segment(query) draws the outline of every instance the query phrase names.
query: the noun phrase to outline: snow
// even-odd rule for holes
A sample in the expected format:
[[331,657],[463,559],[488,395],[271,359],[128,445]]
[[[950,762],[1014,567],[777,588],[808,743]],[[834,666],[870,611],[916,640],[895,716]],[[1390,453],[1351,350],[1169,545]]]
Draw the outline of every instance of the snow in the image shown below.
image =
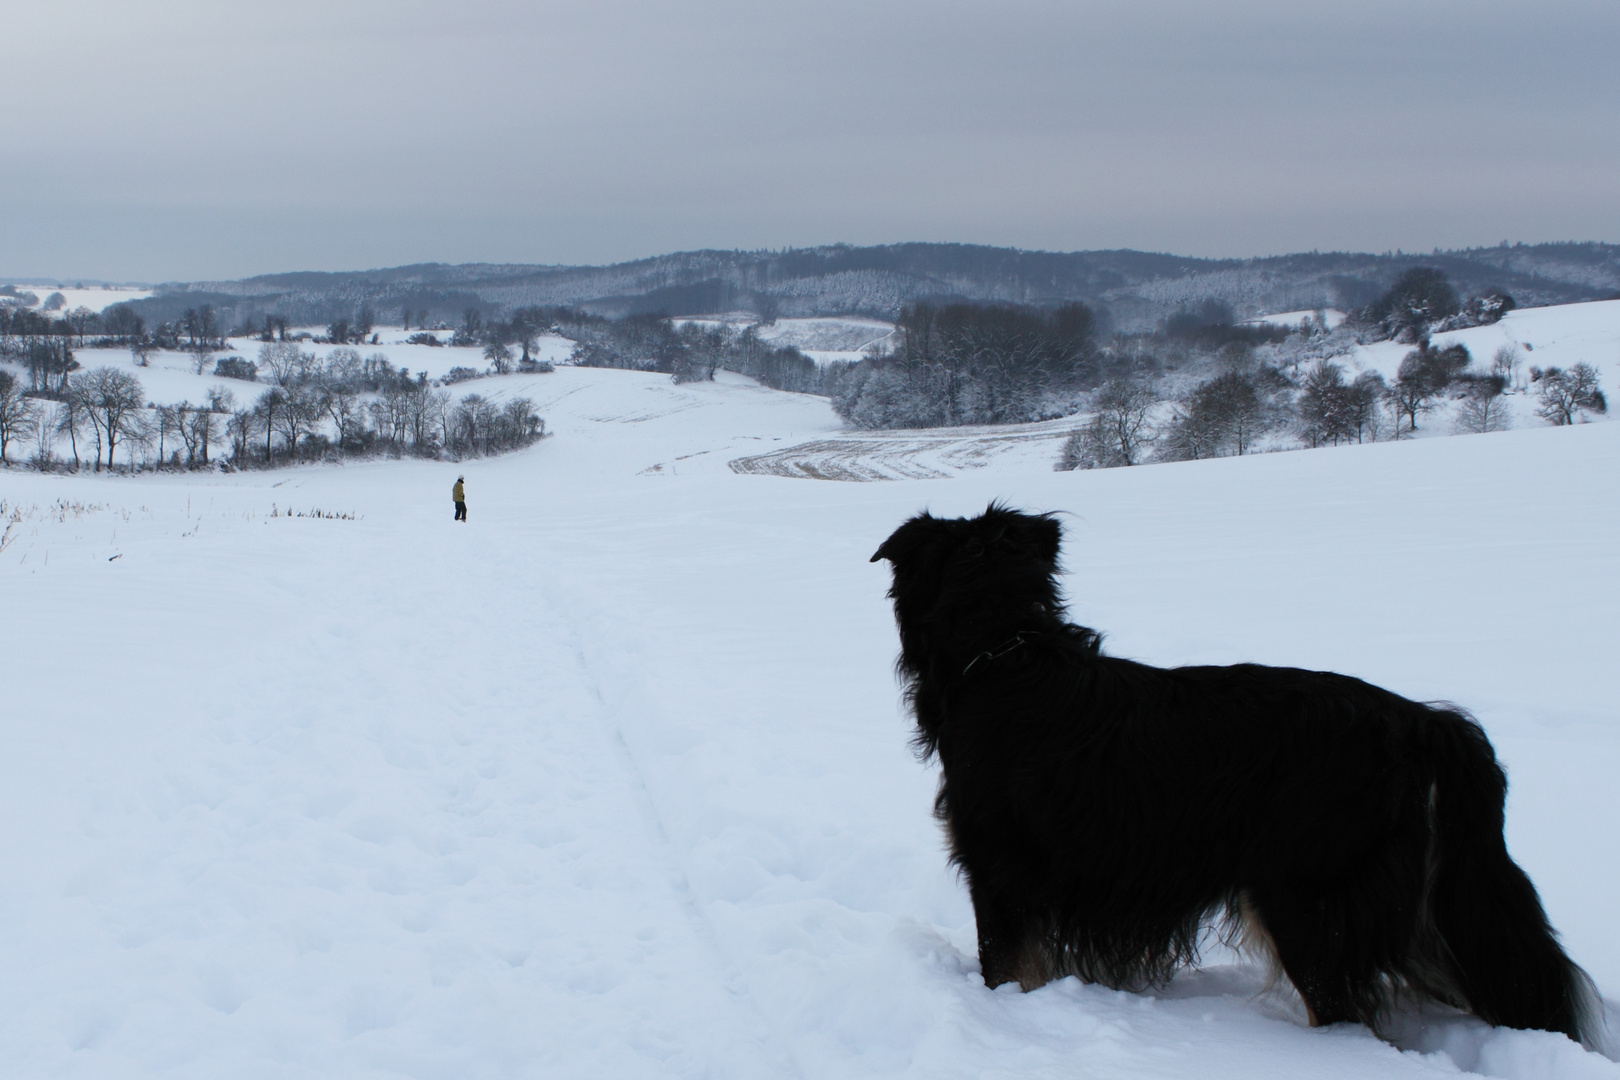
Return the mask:
[[1251,324],[1260,324],[1289,327],[1297,327],[1306,322],[1314,322],[1320,319],[1330,331],[1336,328],[1348,318],[1345,312],[1335,309],[1312,309],[1269,314],[1247,321]]
[[896,330],[893,323],[871,318],[851,316],[784,318],[761,324],[753,313],[734,312],[716,315],[676,317],[673,321],[677,326],[690,324],[709,329],[725,326],[734,329],[756,326],[759,338],[775,346],[797,348],[819,366],[858,362],[868,355],[867,349],[889,342]]
[[1616,375],[1620,375],[1620,299],[1511,311],[1496,324],[1438,334],[1432,339],[1438,346],[1466,345],[1477,364],[1488,365],[1496,350],[1505,345],[1519,345],[1524,365],[1569,367],[1580,361],[1609,369],[1606,385],[1613,386]]
[[[1601,387],[1612,402],[1620,391],[1620,301],[1600,301],[1514,310],[1496,324],[1434,334],[1431,344],[1442,349],[1458,343],[1466,346],[1472,358],[1472,371],[1488,372],[1500,347],[1515,346],[1520,366],[1515,385],[1507,396],[1507,414],[1513,427],[1537,427],[1545,423],[1535,415],[1537,404],[1529,378],[1530,366],[1567,368],[1583,361],[1599,369]],[[1348,353],[1330,358],[1345,365],[1351,378],[1362,372],[1376,372],[1392,383],[1402,360],[1415,346],[1392,341],[1353,346]],[[1449,405],[1441,403],[1441,412],[1422,421],[1417,436],[1450,435]]]
[[[1223,952],[1158,993],[1126,994],[1064,980],[1025,996],[978,979],[971,909],[929,813],[936,773],[914,759],[892,669],[896,638],[873,548],[911,512],[974,513],[992,498],[1063,513],[1073,617],[1106,630],[1110,651],[1162,664],[1255,661],[1348,671],[1418,699],[1449,698],[1481,717],[1511,774],[1508,837],[1572,952],[1610,998],[1620,992],[1620,938],[1612,928],[1620,833],[1620,664],[1620,425],[1605,423],[1081,473],[1053,473],[1054,442],[1034,424],[1010,450],[970,453],[972,431],[939,433],[922,479],[871,449],[873,484],[813,481],[731,463],[812,461],[840,430],[824,399],[769,391],[739,377],[678,386],[655,374],[562,367],[552,374],[485,379],[464,389],[531,396],[554,434],[523,453],[461,463],[380,461],[255,473],[104,477],[0,471],[5,657],[0,740],[0,1050],[10,1075],[81,1077],[1218,1077],[1616,1077],[1620,1066],[1550,1034],[1493,1030],[1465,1018],[1412,1014],[1396,1048],[1355,1027],[1309,1029],[1294,995]],[[156,364],[141,379],[197,401],[196,376]],[[465,473],[471,521],[452,523],[448,487]]]
[[759,336],[764,340],[783,345],[792,345],[810,353],[816,352],[854,354],[857,359],[867,348],[888,341],[896,331],[894,324],[877,319],[854,317],[818,317],[807,318],[779,319],[760,328]]
[[82,307],[97,313],[114,304],[147,298],[154,295],[153,290],[119,286],[76,288],[14,282],[18,293],[34,292],[42,305],[52,293],[61,292],[65,301],[60,311],[48,314],[62,314]]
[[[1604,389],[1616,386],[1620,371],[1620,301],[1600,301],[1511,311],[1496,324],[1434,334],[1430,342],[1441,349],[1458,343],[1467,347],[1477,370],[1488,370],[1496,351],[1504,345],[1517,345],[1526,371],[1530,365],[1568,367],[1583,361],[1602,369]],[[1351,354],[1356,370],[1374,370],[1393,380],[1401,360],[1414,346],[1388,341],[1356,347]]]
[[[139,379],[149,402],[173,405],[185,400],[194,404],[206,401],[210,389],[229,390],[241,405],[249,404],[269,385],[213,376],[211,364],[206,375],[196,376],[194,353],[154,351],[146,367],[138,367],[127,348],[86,348],[75,351],[75,358],[85,370],[106,366],[128,371]],[[405,334],[395,333],[378,345],[347,346],[367,358],[382,354],[395,366],[439,380],[457,366],[481,372],[489,368],[481,347],[419,346],[404,343]],[[506,397],[516,387],[531,387],[536,376],[510,376],[453,384],[453,394],[479,393],[485,396]],[[565,364],[575,343],[555,335],[544,335],[530,353],[535,359]],[[233,356],[257,363],[260,344],[256,339],[230,338],[224,348],[211,354],[215,360]],[[300,348],[323,361],[337,346],[300,342]]]

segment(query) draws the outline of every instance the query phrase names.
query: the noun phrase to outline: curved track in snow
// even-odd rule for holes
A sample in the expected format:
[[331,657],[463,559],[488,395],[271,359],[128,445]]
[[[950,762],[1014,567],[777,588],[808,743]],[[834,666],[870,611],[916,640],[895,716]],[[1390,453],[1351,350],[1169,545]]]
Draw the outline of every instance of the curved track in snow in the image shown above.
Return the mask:
[[744,475],[771,475],[819,480],[860,481],[943,478],[999,464],[1014,465],[1056,462],[1061,443],[1076,423],[1071,419],[1034,424],[849,433],[802,443],[765,453],[733,459],[728,464],[732,471]]

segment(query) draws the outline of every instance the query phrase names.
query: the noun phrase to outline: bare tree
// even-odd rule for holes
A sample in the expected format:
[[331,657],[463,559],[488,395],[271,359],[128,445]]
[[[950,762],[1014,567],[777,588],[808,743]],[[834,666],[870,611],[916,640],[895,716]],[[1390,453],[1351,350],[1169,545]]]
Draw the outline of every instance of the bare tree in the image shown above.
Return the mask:
[[1518,388],[1521,365],[1521,351],[1517,342],[1510,342],[1499,347],[1493,357],[1491,374],[1501,378],[1505,388]]
[[296,459],[299,443],[310,434],[319,421],[322,412],[319,394],[314,390],[299,385],[288,389],[273,422],[285,439],[289,453]]
[[165,464],[165,452],[170,438],[179,437],[186,424],[186,415],[191,408],[188,402],[183,401],[178,405],[160,405],[155,408],[156,416],[157,454],[160,465]]
[[318,401],[319,409],[332,420],[337,434],[337,445],[340,457],[345,447],[353,442],[362,422],[362,414],[358,394],[349,384],[342,382],[332,382],[321,391]]
[[231,445],[232,455],[238,463],[246,461],[248,447],[255,439],[263,415],[257,407],[233,410],[226,424],[226,434]]
[[74,360],[68,337],[52,333],[33,340],[29,345],[26,363],[30,373],[32,389],[50,391],[57,395],[66,394],[69,374],[78,370],[80,365]]
[[1502,375],[1494,374],[1470,380],[1461,396],[1454,422],[1455,429],[1460,432],[1481,433],[1504,430],[1511,426],[1504,393],[1505,381]]
[[33,460],[37,468],[42,472],[51,468],[54,462],[54,447],[57,433],[60,427],[60,407],[54,403],[45,402],[38,405],[30,434],[34,441],[35,451]]
[[1350,387],[1350,416],[1357,442],[1377,441],[1382,427],[1380,406],[1386,395],[1387,387],[1382,375],[1376,372],[1365,372],[1356,378]]
[[451,395],[448,390],[424,390],[413,397],[410,418],[410,428],[414,446],[421,452],[431,446],[435,440],[435,429],[442,429],[450,408]]
[[1150,389],[1123,379],[1116,379],[1104,384],[1097,392],[1093,402],[1096,411],[1091,421],[1072,434],[1065,444],[1058,468],[1097,468],[1134,465],[1140,461],[1156,437],[1150,414],[1158,400]]
[[63,400],[57,415],[57,432],[67,434],[70,440],[70,446],[73,457],[73,468],[76,473],[81,465],[77,444],[77,438],[88,422],[84,406],[70,393]]
[[396,450],[403,446],[406,434],[409,429],[412,401],[421,391],[411,386],[392,383],[384,386],[377,398],[369,406],[379,437],[387,440]]
[[521,349],[520,363],[526,365],[532,362],[531,352],[535,348],[542,329],[539,312],[532,308],[523,308],[514,312],[509,325],[513,339],[518,343]]
[[219,426],[234,411],[234,397],[229,391],[216,388],[210,391],[207,407],[192,411],[187,425],[186,436],[188,452],[188,464],[207,466],[209,462],[210,445]]
[[301,351],[297,342],[282,341],[261,344],[259,351],[259,365],[269,371],[273,382],[283,388],[304,377],[314,357]]
[[1417,416],[1434,410],[1438,399],[1463,375],[1470,362],[1469,352],[1461,344],[1437,349],[1424,339],[1401,360],[1395,382],[1389,387],[1388,394],[1399,405],[1400,411],[1409,417],[1411,431],[1417,430]]
[[96,470],[100,471],[99,448],[105,444],[108,468],[112,469],[115,449],[120,439],[139,441],[146,434],[138,412],[142,406],[144,395],[139,381],[132,374],[110,367],[102,367],[72,376],[69,382],[69,395],[80,403],[96,435],[98,446]]
[[22,396],[22,389],[15,377],[6,371],[0,369],[0,464],[5,462],[6,448],[12,439],[21,438],[34,420],[36,410],[31,400]]
[[288,392],[278,385],[264,392],[257,401],[253,409],[253,427],[263,429],[265,436],[264,460],[267,464],[272,460],[273,438],[279,422],[279,418],[288,401]]
[[1202,401],[1196,390],[1177,403],[1169,422],[1161,434],[1158,453],[1164,460],[1179,461],[1205,459],[1220,456],[1228,434],[1219,417],[1201,406]]
[[486,345],[483,352],[484,357],[490,364],[494,370],[495,374],[502,375],[509,374],[512,369],[512,351],[509,345],[502,341],[496,340]]
[[1420,380],[1413,378],[1399,378],[1386,388],[1386,398],[1397,418],[1396,436],[1399,437],[1399,421],[1402,416],[1410,418],[1408,430],[1417,431],[1417,415],[1431,411],[1435,406],[1435,392]]
[[1539,403],[1536,414],[1558,426],[1568,425],[1584,419],[1586,413],[1606,413],[1606,399],[1599,385],[1600,374],[1598,369],[1581,361],[1567,371],[1552,366],[1544,371],[1532,370],[1532,381],[1536,383]]
[[[362,378],[365,364],[358,350],[347,346],[332,349],[325,359],[320,379],[329,384],[338,383],[352,385],[357,385]],[[379,357],[386,362],[386,354],[378,353],[374,359]]]
[[64,314],[64,320],[72,329],[80,348],[84,347],[84,339],[90,326],[99,322],[99,315],[82,305]]

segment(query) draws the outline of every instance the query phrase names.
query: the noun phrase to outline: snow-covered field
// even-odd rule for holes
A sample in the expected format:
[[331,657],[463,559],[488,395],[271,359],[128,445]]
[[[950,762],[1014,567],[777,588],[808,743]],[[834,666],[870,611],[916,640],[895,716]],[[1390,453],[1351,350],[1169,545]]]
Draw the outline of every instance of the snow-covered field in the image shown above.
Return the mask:
[[[1613,300],[1513,310],[1495,324],[1435,334],[1431,340],[1438,349],[1461,343],[1469,350],[1475,370],[1488,371],[1498,350],[1505,346],[1515,349],[1521,367],[1516,382],[1521,392],[1509,395],[1509,413],[1515,426],[1537,426],[1534,395],[1527,392],[1530,366],[1568,368],[1582,361],[1599,369],[1605,394],[1620,407],[1620,376],[1620,300]],[[1351,377],[1362,371],[1376,371],[1393,382],[1401,360],[1413,346],[1387,341],[1353,348],[1348,358]],[[1443,433],[1448,428],[1443,422],[1437,429]]]
[[1247,321],[1251,324],[1259,324],[1288,327],[1297,327],[1306,323],[1319,322],[1330,330],[1335,329],[1347,319],[1347,313],[1336,309],[1321,309],[1319,310],[1299,310],[1269,314]]
[[895,324],[875,319],[849,316],[812,318],[780,319],[761,328],[759,337],[776,345],[796,347],[820,365],[842,362],[858,362],[874,347],[883,348],[894,338]]
[[[2,471],[0,674],[0,1072],[17,1077],[1183,1077],[1620,1076],[1620,1067],[1555,1035],[1487,1030],[1472,1020],[1412,1017],[1400,1050],[1357,1028],[1309,1029],[1295,998],[1224,953],[1159,992],[1134,996],[1066,980],[1031,994],[986,990],[978,977],[971,910],[929,814],[935,774],[911,756],[891,664],[897,644],[875,546],[911,512],[974,513],[992,498],[1064,514],[1073,616],[1108,631],[1113,652],[1165,664],[1250,660],[1348,671],[1417,698],[1449,698],[1477,712],[1511,771],[1508,836],[1571,950],[1610,998],[1619,997],[1620,635],[1620,425],[1607,423],[1094,472],[1052,473],[1050,449],[935,458],[937,478],[834,484],[733,467],[839,430],[825,400],[763,390],[737,378],[683,387],[644,373],[563,368],[554,374],[479,381],[468,389],[531,395],[554,435],[520,454],[456,465],[398,460],[253,473],[96,478]],[[471,521],[452,523],[448,487],[465,473]]]
[[721,314],[676,317],[675,325],[692,324],[708,328],[726,326],[737,329],[757,324],[759,338],[776,346],[797,348],[820,366],[840,362],[853,363],[865,358],[868,348],[885,346],[895,335],[895,325],[891,322],[860,316],[832,316],[776,319],[768,323],[759,323],[757,316],[747,312],[733,312]]
[[153,290],[121,286],[63,287],[18,282],[14,284],[19,293],[33,292],[42,304],[51,294],[60,292],[65,300],[59,312],[67,312],[81,307],[97,313],[114,304],[147,298],[154,295]]

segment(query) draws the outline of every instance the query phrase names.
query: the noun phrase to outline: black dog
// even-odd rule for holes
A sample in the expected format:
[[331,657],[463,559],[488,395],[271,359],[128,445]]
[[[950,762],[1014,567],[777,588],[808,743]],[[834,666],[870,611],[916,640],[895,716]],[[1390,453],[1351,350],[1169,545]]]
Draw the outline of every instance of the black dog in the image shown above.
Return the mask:
[[1374,1028],[1395,998],[1408,993],[1471,1011],[1491,1024],[1558,1031],[1593,1046],[1602,1012],[1590,982],[1555,940],[1531,882],[1507,854],[1503,836],[1506,779],[1480,726],[1458,709],[1416,703],[1348,676],[1254,665],[1161,669],[1101,654],[1097,632],[1065,622],[1056,580],[1061,529],[1054,520],[993,505],[976,519],[911,518],[872,557],[891,561],[900,661],[922,753],[938,754],[944,771],[936,806],[974,904],[983,978],[988,987],[1015,980],[1026,990],[1067,974],[1121,989],[1161,985],[1178,966],[1194,961],[1200,930],[1220,918],[1269,951],[1304,999],[1312,1025],[1358,1020]]

